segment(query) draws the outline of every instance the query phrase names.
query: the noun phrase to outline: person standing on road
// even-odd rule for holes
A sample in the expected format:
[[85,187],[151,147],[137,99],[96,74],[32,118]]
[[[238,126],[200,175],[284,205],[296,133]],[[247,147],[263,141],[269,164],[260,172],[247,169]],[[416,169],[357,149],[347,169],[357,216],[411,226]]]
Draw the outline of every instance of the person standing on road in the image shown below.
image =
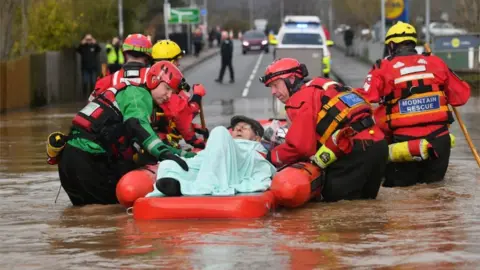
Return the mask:
[[107,44],[106,47],[107,61],[107,65],[109,72],[109,74],[112,74],[121,69],[121,68],[124,63],[124,57],[120,43],[120,41],[118,37],[114,37],[111,44]]
[[349,25],[346,29],[344,32],[344,41],[346,48],[346,53],[345,51],[346,56],[354,56],[353,50],[353,46],[354,32]]
[[448,167],[451,148],[451,139],[449,133],[449,126],[454,120],[448,105],[461,106],[467,102],[470,96],[470,86],[451,71],[443,60],[429,53],[418,54],[415,49],[417,42],[417,36],[416,29],[410,24],[399,22],[389,29],[384,40],[390,53],[387,58],[378,60],[372,68],[366,78],[362,93],[369,102],[381,103],[375,112],[376,123],[381,124],[391,143],[399,143],[406,142],[405,145],[418,145],[420,140],[425,139],[434,148],[429,151],[429,157],[423,155],[415,161],[405,162],[392,162],[387,165],[385,187],[408,186],[420,183],[430,183],[440,181],[444,178]]
[[332,80],[318,77],[304,84],[304,78],[308,76],[308,71],[305,65],[292,58],[284,58],[275,61],[266,68],[265,75],[259,79],[265,86],[270,87],[273,95],[285,104],[288,119],[291,123],[286,136],[285,142],[273,148],[267,156],[267,160],[278,167],[284,166],[300,161],[311,160],[324,170],[325,182],[322,191],[323,199],[327,201],[336,201],[344,199],[375,199],[377,195],[385,169],[388,153],[388,147],[383,133],[375,123],[372,117],[372,108],[356,91]]
[[221,67],[220,71],[219,76],[215,81],[219,83],[222,83],[226,67],[230,68],[229,69],[230,77],[230,83],[234,83],[234,72],[232,64],[233,52],[233,42],[229,35],[227,31],[223,31],[222,33],[221,52]]
[[80,45],[75,49],[81,56],[81,66],[83,86],[83,95],[87,96],[88,94],[94,86],[96,81],[99,69],[98,68],[98,61],[97,57],[101,49],[91,34],[86,34],[82,40]]

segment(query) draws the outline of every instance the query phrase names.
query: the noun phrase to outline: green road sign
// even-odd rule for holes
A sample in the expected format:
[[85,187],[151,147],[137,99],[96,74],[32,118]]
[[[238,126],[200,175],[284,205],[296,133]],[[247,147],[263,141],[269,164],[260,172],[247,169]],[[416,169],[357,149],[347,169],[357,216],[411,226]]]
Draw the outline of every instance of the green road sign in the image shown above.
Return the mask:
[[200,23],[200,12],[198,8],[171,8],[170,18],[168,22],[170,23],[168,24],[196,24]]

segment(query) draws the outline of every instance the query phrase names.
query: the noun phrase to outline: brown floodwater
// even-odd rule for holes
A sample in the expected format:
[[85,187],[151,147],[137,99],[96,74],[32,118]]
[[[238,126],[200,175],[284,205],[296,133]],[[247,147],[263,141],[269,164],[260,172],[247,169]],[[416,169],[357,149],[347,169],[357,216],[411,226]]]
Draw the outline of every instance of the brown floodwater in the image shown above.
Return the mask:
[[[2,203],[0,210],[0,269],[352,269],[390,268],[395,269],[474,269],[480,267],[480,172],[456,123],[452,125],[452,132],[456,135],[457,145],[453,150],[449,169],[445,180],[437,184],[391,189],[382,188],[376,201],[343,201],[336,203],[312,203],[295,210],[280,210],[264,218],[255,220],[216,220],[136,221],[119,206],[90,206],[73,209],[65,193],[61,191],[58,201],[54,203],[59,186],[57,167],[46,165],[45,138],[49,133],[58,130],[66,131],[78,104],[53,107],[0,115],[0,196]],[[476,145],[480,147],[480,97],[472,97],[468,104],[459,109]]]

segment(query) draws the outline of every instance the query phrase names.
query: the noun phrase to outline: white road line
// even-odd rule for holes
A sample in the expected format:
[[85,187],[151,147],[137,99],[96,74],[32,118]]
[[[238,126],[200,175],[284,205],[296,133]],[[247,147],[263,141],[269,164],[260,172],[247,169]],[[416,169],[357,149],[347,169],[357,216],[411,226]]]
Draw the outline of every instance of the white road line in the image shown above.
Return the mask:
[[252,81],[255,77],[262,59],[264,54],[264,52],[262,51],[252,71],[252,73],[249,78],[242,93],[242,97],[246,97],[248,95],[250,86],[251,86]]

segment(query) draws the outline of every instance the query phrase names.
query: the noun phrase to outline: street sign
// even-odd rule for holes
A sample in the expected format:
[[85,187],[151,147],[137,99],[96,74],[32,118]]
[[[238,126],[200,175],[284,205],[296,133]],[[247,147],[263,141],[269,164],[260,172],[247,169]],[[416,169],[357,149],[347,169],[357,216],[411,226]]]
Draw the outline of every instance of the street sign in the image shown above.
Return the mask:
[[170,24],[196,24],[200,23],[200,10],[197,8],[172,8],[171,7],[170,18],[168,22]]
[[200,13],[202,16],[206,16],[207,14],[207,10],[208,9],[205,8],[201,9]]
[[480,34],[463,34],[465,35],[439,36],[435,36],[433,42],[435,51],[443,50],[454,51],[463,50],[467,50],[470,48],[478,48],[480,45]]

